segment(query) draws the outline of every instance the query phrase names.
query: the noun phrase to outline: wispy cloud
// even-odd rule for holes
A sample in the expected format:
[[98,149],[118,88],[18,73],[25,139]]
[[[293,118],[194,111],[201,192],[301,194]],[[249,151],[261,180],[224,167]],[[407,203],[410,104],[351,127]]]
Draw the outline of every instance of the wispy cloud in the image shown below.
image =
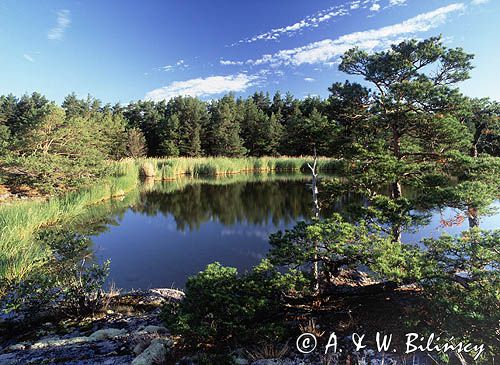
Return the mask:
[[189,68],[189,66],[183,59],[179,59],[175,64],[166,65],[159,68],[158,69],[158,70],[168,72],[180,69],[185,69]]
[[407,0],[390,0],[389,2],[389,6],[398,6],[405,5]]
[[33,57],[28,54],[23,54],[23,58],[28,61],[34,63],[35,61]]
[[173,97],[181,95],[188,96],[196,96],[201,97],[220,94],[233,91],[234,92],[240,92],[244,91],[249,87],[255,85],[259,78],[259,76],[253,75],[249,75],[242,73],[234,75],[218,76],[212,76],[205,78],[199,78],[183,81],[176,81],[164,87],[153,90],[146,94],[145,99],[157,101],[170,99]]
[[53,40],[61,40],[63,39],[65,30],[70,26],[71,22],[70,15],[70,11],[68,10],[61,10],[57,12],[57,19],[56,26],[49,30],[47,35],[48,39]]
[[296,66],[304,64],[314,64],[318,63],[327,64],[338,62],[338,58],[345,52],[351,48],[356,47],[369,51],[387,48],[391,43],[396,43],[417,33],[424,32],[437,27],[441,25],[447,21],[449,15],[465,9],[464,3],[455,3],[444,7],[439,8],[433,11],[421,14],[400,23],[376,29],[351,33],[340,37],[336,39],[327,39],[309,44],[298,48],[282,50],[274,54],[267,54],[256,60],[251,59],[244,62],[245,64],[254,66],[269,65],[272,67],[277,67],[281,65],[289,65]]
[[242,61],[233,61],[221,59],[219,61],[221,65],[226,65],[233,66],[242,65],[245,63]]
[[310,77],[306,77],[305,79],[304,77],[304,81],[309,82],[314,82],[315,80],[315,79]]
[[485,4],[489,2],[489,0],[472,0],[472,4],[475,5],[480,5]]
[[[276,40],[284,36],[291,36],[305,29],[318,27],[321,23],[330,21],[334,19],[349,15],[351,10],[370,8],[372,10],[379,10],[381,6],[376,3],[380,0],[352,0],[343,4],[337,5],[321,10],[298,21],[292,24],[277,28],[240,40],[237,42],[232,44],[232,46],[244,43],[251,43],[259,41],[263,41]],[[392,6],[398,5],[407,0],[391,0],[391,4],[395,2]]]

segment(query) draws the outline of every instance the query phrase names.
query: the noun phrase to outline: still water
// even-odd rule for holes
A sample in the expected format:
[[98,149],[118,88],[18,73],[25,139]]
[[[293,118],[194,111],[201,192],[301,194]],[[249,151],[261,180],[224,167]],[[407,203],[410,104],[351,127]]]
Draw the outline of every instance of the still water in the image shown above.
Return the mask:
[[[108,202],[105,208],[107,218],[92,238],[97,258],[101,261],[111,259],[110,280],[118,287],[126,290],[159,287],[183,287],[188,277],[202,270],[210,263],[217,261],[224,265],[236,267],[241,271],[249,269],[264,258],[269,248],[268,241],[269,234],[292,227],[298,221],[308,219],[312,213],[312,202],[308,175],[258,175],[244,176],[240,175],[230,178],[211,180],[185,180],[158,184],[140,189],[130,194],[122,201]],[[468,227],[467,221],[446,228],[442,221],[454,218],[460,213],[452,209],[427,212],[428,217],[425,225],[417,228],[415,232],[405,232],[402,237],[405,242],[417,242],[423,237],[438,236],[444,232],[455,234]],[[500,215],[481,218],[481,227],[488,229],[498,228]],[[342,211],[343,205],[341,200],[333,209]]]

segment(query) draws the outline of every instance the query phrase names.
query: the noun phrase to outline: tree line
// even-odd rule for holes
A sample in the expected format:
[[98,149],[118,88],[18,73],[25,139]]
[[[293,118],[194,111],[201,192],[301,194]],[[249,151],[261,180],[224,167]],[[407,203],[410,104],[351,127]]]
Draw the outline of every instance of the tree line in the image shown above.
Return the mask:
[[447,49],[438,36],[421,42],[409,41],[393,46],[391,52],[369,55],[357,49],[346,52],[339,68],[347,74],[364,77],[364,84],[349,81],[334,83],[329,89],[329,96],[325,99],[310,96],[303,99],[294,98],[291,94],[257,92],[245,98],[227,94],[219,99],[206,102],[194,97],[179,96],[166,101],[138,101],[123,105],[104,104],[92,96],[82,99],[73,94],[68,95],[60,106],[38,93],[16,97],[12,95],[0,96],[0,154],[3,158],[3,174],[41,178],[34,170],[70,170],[78,177],[102,175],[102,160],[147,156],[223,156],[234,157],[247,156],[312,155],[315,149],[318,155],[365,159],[376,156],[409,166],[420,161],[436,161],[453,151],[472,157],[482,153],[500,156],[499,103],[488,99],[475,99],[462,95],[455,84],[468,78],[473,56],[460,49]]

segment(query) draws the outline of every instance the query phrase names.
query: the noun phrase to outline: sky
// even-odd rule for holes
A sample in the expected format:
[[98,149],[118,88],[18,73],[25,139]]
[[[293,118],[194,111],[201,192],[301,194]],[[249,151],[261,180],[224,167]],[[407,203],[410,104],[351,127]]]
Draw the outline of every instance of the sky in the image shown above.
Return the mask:
[[422,39],[441,34],[447,47],[461,47],[475,56],[471,79],[460,84],[461,91],[470,96],[500,100],[500,72],[498,67],[500,56],[500,0],[301,0],[273,1],[206,0],[202,1],[171,0],[167,1],[97,0],[0,0],[0,94],[12,93],[18,96],[36,91],[59,103],[72,91],[82,98],[89,94],[108,103],[126,103],[137,99],[166,100],[177,95],[192,95],[208,101],[229,92],[245,96],[257,91],[290,92],[299,99],[311,95],[328,96],[328,88],[333,82],[356,79],[337,70],[340,57],[348,48],[357,47],[373,52],[387,49],[390,44],[411,38]]

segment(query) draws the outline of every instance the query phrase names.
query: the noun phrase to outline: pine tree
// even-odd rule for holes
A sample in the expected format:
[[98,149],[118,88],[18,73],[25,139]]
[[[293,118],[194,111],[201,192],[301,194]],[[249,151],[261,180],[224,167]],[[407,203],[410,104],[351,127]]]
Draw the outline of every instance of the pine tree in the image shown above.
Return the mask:
[[240,136],[240,116],[238,112],[238,107],[232,94],[225,96],[218,101],[212,103],[210,107],[210,122],[206,137],[209,144],[206,152],[211,155],[218,156],[222,156],[235,157],[244,155],[245,151],[242,140]]
[[144,136],[141,131],[137,128],[133,128],[128,131],[127,143],[126,148],[127,146],[127,156],[134,158],[144,157],[147,153],[146,140]]

